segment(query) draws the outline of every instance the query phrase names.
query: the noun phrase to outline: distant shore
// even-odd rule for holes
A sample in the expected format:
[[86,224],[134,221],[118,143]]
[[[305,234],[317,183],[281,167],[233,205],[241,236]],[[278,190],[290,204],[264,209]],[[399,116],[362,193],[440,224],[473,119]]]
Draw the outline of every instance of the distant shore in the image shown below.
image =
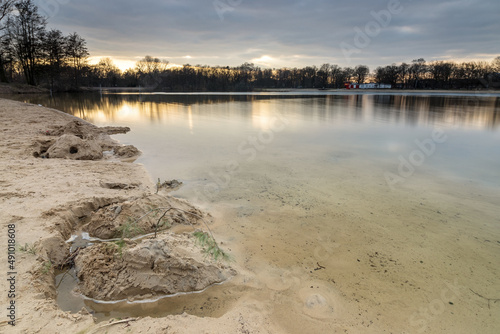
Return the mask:
[[[453,95],[500,96],[500,89],[481,89],[475,90],[453,89],[357,89],[340,89],[328,88],[324,89],[312,88],[268,88],[258,89],[251,91],[177,91],[159,90],[149,87],[82,87],[79,92],[83,93],[90,92],[115,93],[151,93],[180,94],[184,93],[189,94],[242,94],[249,93],[256,94],[261,93],[314,94],[320,94],[322,93],[338,95],[359,95],[363,94],[392,95],[403,95],[407,94],[416,95]],[[0,95],[29,94],[48,94],[51,90],[37,86],[31,86],[23,84],[12,84],[0,83]],[[57,92],[61,94],[66,92]]]
[[0,83],[0,94],[8,95],[9,94],[40,94],[49,93],[49,90],[47,89],[35,86],[32,86],[24,84],[14,84]]
[[299,93],[312,92],[320,92],[355,95],[364,94],[396,95],[412,94],[417,95],[442,95],[440,94],[448,95],[476,95],[481,94],[496,95],[500,96],[500,90],[444,90],[422,89],[266,89],[262,92],[295,92]]

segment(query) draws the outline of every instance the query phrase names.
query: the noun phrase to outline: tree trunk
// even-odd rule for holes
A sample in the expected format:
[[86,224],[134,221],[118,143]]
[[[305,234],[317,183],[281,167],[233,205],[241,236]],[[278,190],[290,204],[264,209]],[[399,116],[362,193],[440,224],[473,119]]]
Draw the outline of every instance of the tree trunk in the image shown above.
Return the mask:
[[6,75],[5,66],[4,62],[2,57],[0,55],[0,82],[7,83],[8,83],[8,79]]

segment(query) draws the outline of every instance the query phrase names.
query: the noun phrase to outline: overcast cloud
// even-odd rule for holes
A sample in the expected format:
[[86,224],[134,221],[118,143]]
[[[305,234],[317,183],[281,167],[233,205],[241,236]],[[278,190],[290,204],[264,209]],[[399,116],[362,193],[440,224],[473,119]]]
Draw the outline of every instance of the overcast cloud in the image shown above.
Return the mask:
[[[372,70],[377,66],[424,57],[427,61],[452,59],[465,60],[491,60],[500,54],[500,0],[451,0],[447,1],[427,0],[360,0],[354,1],[300,0],[140,0],[119,0],[114,1],[92,0],[36,0],[41,12],[49,16],[49,28],[57,28],[67,34],[76,31],[87,40],[89,50],[93,56],[109,56],[122,61],[135,61],[147,55],[162,58],[177,64],[237,65],[248,62],[271,67],[318,65],[329,63],[342,66],[369,65]],[[381,13],[379,20],[375,19],[374,13]]]

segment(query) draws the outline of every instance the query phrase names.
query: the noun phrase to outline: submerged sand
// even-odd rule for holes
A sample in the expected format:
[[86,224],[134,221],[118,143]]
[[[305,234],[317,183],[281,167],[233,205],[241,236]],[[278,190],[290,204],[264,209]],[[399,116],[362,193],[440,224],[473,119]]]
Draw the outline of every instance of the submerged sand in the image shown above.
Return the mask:
[[[157,313],[158,304],[144,304],[143,318],[104,327],[108,322],[96,324],[92,316],[83,312],[72,314],[60,310],[55,301],[51,275],[39,275],[39,268],[44,262],[40,255],[18,254],[19,290],[18,326],[10,329],[4,321],[0,328],[22,333],[60,333],[64,332],[109,333],[159,333],[419,333],[497,333],[500,328],[499,264],[500,253],[499,194],[472,184],[455,183],[421,172],[393,191],[380,178],[387,166],[358,175],[353,167],[364,162],[346,154],[336,158],[336,165],[325,173],[321,164],[306,171],[311,177],[306,180],[296,177],[304,174],[299,163],[285,170],[270,163],[242,166],[233,186],[220,194],[218,203],[208,203],[217,237],[231,250],[235,260],[233,265],[239,274],[223,288],[210,289],[205,308],[221,308],[211,313],[213,318],[202,318],[187,314],[154,318],[145,315]],[[53,238],[60,222],[42,214],[84,199],[141,196],[154,192],[154,185],[141,165],[116,161],[81,161],[34,158],[30,145],[48,126],[68,124],[74,117],[36,106],[0,100],[1,173],[0,216],[3,225],[16,222],[18,243],[22,245]],[[134,187],[104,188],[101,184],[126,184]],[[6,228],[2,229],[2,242],[6,242]],[[257,184],[250,193],[248,181]],[[8,301],[4,294],[2,305]]]

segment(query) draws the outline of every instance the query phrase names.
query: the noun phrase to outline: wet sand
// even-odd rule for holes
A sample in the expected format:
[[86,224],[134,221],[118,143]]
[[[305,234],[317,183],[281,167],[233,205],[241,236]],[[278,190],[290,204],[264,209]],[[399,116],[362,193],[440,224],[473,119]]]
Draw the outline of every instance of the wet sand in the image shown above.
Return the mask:
[[[268,305],[273,321],[290,333],[354,332],[365,333],[399,332],[408,333],[474,332],[495,333],[499,328],[500,303],[478,297],[498,298],[500,241],[499,207],[500,197],[496,191],[483,188],[476,184],[456,182],[428,172],[416,174],[396,190],[390,190],[381,175],[392,166],[369,166],[362,175],[359,168],[367,163],[362,159],[344,153],[345,158],[336,160],[327,171],[323,162],[295,163],[285,170],[279,165],[260,163],[245,165],[232,180],[233,184],[222,191],[214,202],[217,222],[224,222],[215,230],[223,236],[255,283],[264,289],[254,297]],[[306,179],[300,179],[304,175],[311,175]]]

